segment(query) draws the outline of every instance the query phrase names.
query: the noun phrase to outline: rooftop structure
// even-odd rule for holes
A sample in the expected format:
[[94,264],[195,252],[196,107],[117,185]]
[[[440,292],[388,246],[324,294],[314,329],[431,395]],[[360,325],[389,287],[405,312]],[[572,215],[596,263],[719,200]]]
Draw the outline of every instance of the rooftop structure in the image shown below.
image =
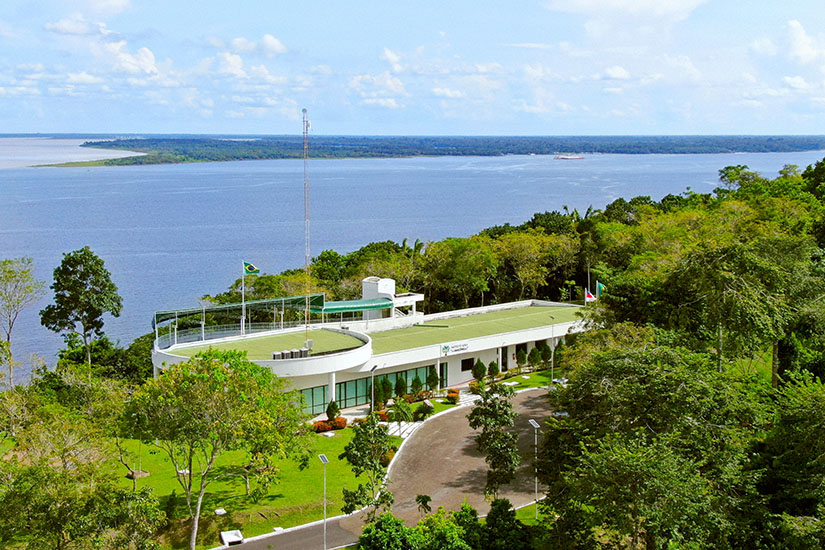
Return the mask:
[[[303,326],[287,327],[274,326],[269,330],[229,334],[218,333],[215,339],[204,338],[196,342],[174,343],[169,338],[156,340],[153,356],[156,372],[171,364],[182,361],[208,348],[242,350],[247,352],[249,359],[265,366],[303,392],[308,411],[316,414],[324,410],[328,401],[334,399],[344,408],[369,402],[368,388],[372,378],[389,378],[393,385],[398,377],[404,377],[409,385],[417,376],[423,383],[430,369],[436,369],[442,387],[470,382],[472,365],[479,359],[486,363],[496,361],[503,371],[516,366],[516,352],[547,344],[553,349],[566,334],[584,330],[575,313],[581,306],[532,300],[426,315],[417,311],[416,304],[424,298],[419,294],[395,294],[394,280],[371,277],[362,282],[363,300],[343,302],[316,302],[312,311],[321,317],[314,325],[307,342]],[[359,311],[360,317],[343,317]]]

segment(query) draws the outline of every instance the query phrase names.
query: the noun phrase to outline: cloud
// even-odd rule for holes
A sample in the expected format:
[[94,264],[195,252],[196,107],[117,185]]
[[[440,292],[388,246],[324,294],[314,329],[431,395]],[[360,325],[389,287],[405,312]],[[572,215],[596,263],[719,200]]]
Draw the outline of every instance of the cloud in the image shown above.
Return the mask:
[[784,76],[783,81],[790,87],[797,90],[806,90],[811,88],[811,86],[803,77],[799,76]]
[[217,71],[221,74],[226,74],[246,79],[247,75],[243,68],[243,60],[240,55],[234,54],[227,52],[222,52],[218,54],[219,66]]
[[648,19],[662,19],[670,21],[680,21],[685,19],[699,6],[703,4],[708,0],[564,0],[548,0],[545,4],[546,9],[567,13],[579,14],[595,18],[610,18],[614,16]]
[[385,92],[391,92],[395,94],[406,94],[403,82],[398,78],[391,75],[386,71],[378,75],[373,76],[368,74],[355,76],[350,81],[351,88],[363,89],[368,87],[372,87]]
[[802,24],[797,20],[792,20],[787,23],[787,28],[790,46],[789,54],[791,58],[802,64],[811,64],[825,60],[825,41],[821,36],[815,37],[808,34]]
[[123,12],[132,6],[130,0],[84,0],[83,3],[88,10],[97,13],[105,15],[114,15]]
[[397,109],[400,107],[395,98],[368,98],[364,99],[362,103],[368,105],[373,105],[391,109]]
[[111,59],[114,71],[130,74],[156,74],[159,72],[155,64],[155,57],[152,51],[145,47],[140,48],[136,53],[132,54],[126,51],[126,41],[123,40],[115,42],[110,42],[103,44],[102,51]]
[[104,23],[94,23],[85,20],[82,15],[76,15],[69,18],[65,18],[53,23],[45,23],[45,29],[58,34],[69,35],[97,35],[106,36],[113,32],[108,30]]
[[[230,49],[233,53],[240,54],[260,54],[269,57],[288,52],[286,46],[277,38],[270,34],[265,34],[259,42],[253,41],[243,37],[236,38],[230,41]],[[218,39],[210,39],[210,43],[217,45],[223,43]]]
[[258,65],[256,66],[252,66],[249,70],[249,75],[250,77],[262,80],[270,84],[287,84],[287,77],[272,75],[265,65]]
[[403,66],[400,64],[401,58],[398,54],[387,48],[383,48],[385,49],[379,59],[389,62],[391,66],[392,71],[395,73],[399,73],[403,70]]
[[605,69],[605,73],[608,78],[618,80],[627,80],[631,78],[630,73],[624,68],[620,66],[616,65]]
[[93,75],[88,74],[88,73],[84,71],[79,73],[69,73],[67,79],[68,82],[74,84],[96,84],[104,82],[104,79]]
[[545,50],[554,48],[551,44],[535,43],[512,43],[510,44],[505,44],[505,46],[510,47],[530,49],[538,49]]
[[462,98],[464,97],[464,93],[458,90],[447,88],[433,88],[432,91],[435,96],[439,97],[455,99]]
[[753,52],[760,55],[772,56],[776,55],[777,51],[777,47],[770,38],[762,38],[752,41],[748,48]]

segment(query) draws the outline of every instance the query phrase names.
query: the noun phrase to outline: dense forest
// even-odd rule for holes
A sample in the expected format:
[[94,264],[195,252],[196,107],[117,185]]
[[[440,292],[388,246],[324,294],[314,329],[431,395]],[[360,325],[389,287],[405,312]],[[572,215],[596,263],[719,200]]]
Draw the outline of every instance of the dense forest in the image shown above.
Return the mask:
[[[383,136],[313,136],[310,151],[311,158],[378,158],[432,156],[488,156],[533,154],[548,155],[570,152],[583,153],[661,154],[806,151],[825,149],[825,136],[559,136],[537,137],[485,136],[481,137]],[[87,141],[84,146],[144,152],[144,156],[99,161],[98,164],[116,165],[301,158],[303,153],[302,136],[148,136],[100,141]]]
[[[398,548],[737,549],[801,549],[825,547],[825,257],[825,160],[803,169],[786,165],[774,179],[737,165],[719,170],[720,187],[705,195],[689,191],[655,201],[646,196],[616,200],[602,210],[543,212],[519,224],[490,227],[471,237],[429,242],[377,242],[345,255],[326,249],[311,261],[311,288],[335,299],[358,297],[363,276],[394,277],[400,290],[424,292],[428,312],[531,298],[574,301],[599,281],[605,288],[599,300],[582,311],[591,330],[568,340],[555,354],[570,382],[546,393],[556,414],[542,425],[537,467],[546,494],[537,523],[526,527],[503,502],[482,526],[473,510],[438,511],[426,516],[415,530],[405,529],[387,515],[365,528],[364,548],[385,548],[388,537],[406,541]],[[273,385],[270,373],[235,355],[203,357],[190,366],[152,380],[148,354],[150,334],[123,350],[105,338],[101,324],[89,327],[82,340],[63,324],[53,322],[54,329],[70,332],[56,370],[41,369],[31,385],[0,391],[0,541],[9,548],[42,547],[155,548],[197,517],[197,484],[182,485],[186,493],[154,495],[147,489],[131,491],[116,481],[127,471],[134,475],[137,440],[158,449],[170,444],[170,458],[203,444],[239,451],[240,476],[247,475],[247,500],[268,494],[279,472],[269,458],[304,446],[281,436],[299,433],[299,407],[261,389]],[[301,270],[245,276],[247,300],[302,294],[306,274]],[[287,430],[274,430],[257,421],[263,401],[223,398],[232,383],[240,396],[265,394],[269,414],[292,422]],[[205,298],[217,303],[238,302],[241,280],[225,291]],[[7,342],[0,339],[0,364],[13,365]],[[54,271],[71,280],[85,270]],[[100,304],[93,300],[87,310],[99,313]]]

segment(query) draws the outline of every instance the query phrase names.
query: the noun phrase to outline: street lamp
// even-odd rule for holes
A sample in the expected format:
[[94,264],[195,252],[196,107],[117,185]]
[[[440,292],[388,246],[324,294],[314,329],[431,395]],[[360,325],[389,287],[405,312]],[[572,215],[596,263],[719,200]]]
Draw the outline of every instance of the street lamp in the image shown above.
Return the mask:
[[325,454],[319,454],[318,457],[322,463],[324,468],[324,492],[323,509],[324,519],[323,530],[324,550],[328,549],[327,548],[326,523],[327,516],[326,507],[327,500],[326,493],[326,466],[329,462],[329,461]]
[[[554,355],[556,344],[554,340],[554,325],[552,322],[550,326],[551,330],[551,383],[554,378]],[[552,315],[550,315],[550,319],[555,320],[555,317]]]
[[535,515],[536,521],[538,518],[538,491],[537,468],[537,432],[540,426],[538,422],[531,418],[528,422],[534,429],[534,469],[535,491],[535,498],[536,508]]
[[374,411],[374,372],[377,370],[378,366],[377,364],[370,369],[371,379],[371,392],[370,411],[371,415]]

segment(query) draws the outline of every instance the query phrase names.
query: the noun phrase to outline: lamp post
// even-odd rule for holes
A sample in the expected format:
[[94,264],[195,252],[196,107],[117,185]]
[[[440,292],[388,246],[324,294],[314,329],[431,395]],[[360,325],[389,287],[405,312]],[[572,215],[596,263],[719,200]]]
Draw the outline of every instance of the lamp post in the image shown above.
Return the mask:
[[537,432],[540,426],[538,422],[531,418],[529,421],[530,425],[534,428],[534,469],[535,491],[535,502],[536,506],[535,517],[537,521],[538,515],[538,491],[537,468]]
[[374,411],[374,376],[374,372],[377,370],[378,366],[377,364],[370,369],[371,379],[371,392],[370,411],[371,415]]
[[[554,378],[554,355],[556,344],[554,340],[554,323],[551,323],[550,328],[551,326],[551,343],[552,347],[551,348],[551,383]],[[549,316],[554,322],[555,317],[552,315]]]
[[326,523],[327,516],[326,509],[327,498],[326,497],[326,466],[329,461],[325,454],[319,454],[318,457],[322,463],[324,468],[324,488],[323,511],[324,516],[323,531],[323,538],[324,542],[323,546],[324,550],[328,549],[327,548]]

